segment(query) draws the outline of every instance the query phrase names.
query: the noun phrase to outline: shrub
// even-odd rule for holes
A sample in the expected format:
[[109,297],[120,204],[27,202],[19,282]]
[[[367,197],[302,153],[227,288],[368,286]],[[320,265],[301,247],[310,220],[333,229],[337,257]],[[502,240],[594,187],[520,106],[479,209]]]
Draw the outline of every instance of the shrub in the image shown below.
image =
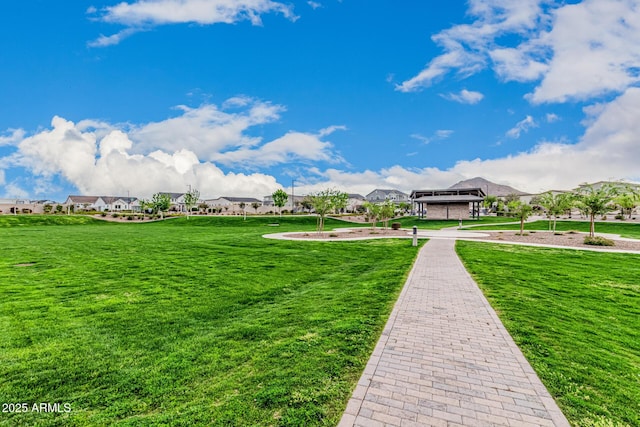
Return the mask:
[[99,215],[101,215],[101,217],[106,217],[107,213],[105,212],[103,212]]
[[615,219],[620,220],[625,220],[625,218],[623,214],[617,214],[616,216],[615,214]]
[[401,227],[401,223],[397,222],[395,222],[391,224],[391,228],[394,230],[399,230]]
[[127,220],[131,221],[132,219],[133,221],[133,216],[132,215],[128,215],[127,218]]
[[119,214],[115,213],[113,213],[112,216],[114,218],[118,218],[119,216]]
[[588,236],[585,236],[584,240],[584,244],[596,246],[614,246],[615,242],[613,240],[609,239],[599,236],[592,237]]

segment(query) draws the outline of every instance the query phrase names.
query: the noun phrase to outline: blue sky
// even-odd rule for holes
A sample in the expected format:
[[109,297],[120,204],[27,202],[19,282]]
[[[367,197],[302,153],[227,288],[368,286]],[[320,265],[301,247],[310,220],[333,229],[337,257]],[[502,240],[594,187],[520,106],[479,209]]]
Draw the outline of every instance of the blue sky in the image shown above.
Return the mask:
[[261,197],[295,181],[298,194],[330,187],[365,194],[376,188],[445,188],[460,180],[480,176],[530,192],[571,188],[583,182],[613,179],[640,180],[640,44],[640,1],[625,0],[550,1],[546,0],[395,1],[151,0],[64,2],[24,0],[5,4],[0,27],[0,197],[64,199],[68,194],[135,195],[145,198],[158,191],[184,192],[192,185],[205,197],[236,195]]

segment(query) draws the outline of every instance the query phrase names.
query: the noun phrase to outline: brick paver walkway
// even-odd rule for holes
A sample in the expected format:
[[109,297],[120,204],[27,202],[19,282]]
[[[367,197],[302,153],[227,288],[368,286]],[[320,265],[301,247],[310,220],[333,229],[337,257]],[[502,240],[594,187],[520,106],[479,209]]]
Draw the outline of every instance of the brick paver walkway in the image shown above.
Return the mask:
[[497,426],[569,426],[567,421],[501,323],[493,310],[461,263],[454,250],[455,240],[432,239],[422,249],[371,358],[348,404],[339,426]]

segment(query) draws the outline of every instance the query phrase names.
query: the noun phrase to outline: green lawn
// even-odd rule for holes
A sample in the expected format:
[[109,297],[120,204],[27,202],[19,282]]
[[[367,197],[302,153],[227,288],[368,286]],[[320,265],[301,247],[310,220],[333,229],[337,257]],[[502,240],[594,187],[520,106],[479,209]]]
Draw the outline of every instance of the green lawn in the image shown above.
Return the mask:
[[[618,234],[623,237],[640,239],[640,224],[636,223],[627,223],[620,221],[610,221],[606,222],[598,221],[595,225],[596,233],[605,233]],[[573,230],[585,232],[589,231],[589,221],[575,221],[564,220],[556,222],[556,231],[568,231]],[[517,224],[492,225],[473,227],[473,230],[519,230],[519,223]],[[525,230],[549,230],[549,221],[545,220],[539,220],[525,223]],[[513,219],[501,217],[504,222],[513,221]]]
[[[265,240],[260,235],[280,231],[314,230],[315,218],[209,218],[173,219],[158,223],[112,224],[81,217],[5,216],[0,217],[0,403],[69,403],[72,410],[68,413],[0,414],[0,426],[58,425],[114,425],[125,426],[166,425],[294,425],[307,426],[336,424],[384,325],[417,252],[407,240],[374,240],[366,242],[299,242]],[[340,222],[328,220],[327,227],[342,226]]]
[[630,254],[596,253],[585,251],[550,249],[459,241],[456,247],[467,268],[479,284],[509,331],[572,424],[578,426],[640,426],[640,277],[639,273],[640,256]]
[[[453,220],[421,219],[414,216],[409,217],[403,217],[390,221],[390,225],[393,222],[399,222],[403,228],[410,228],[415,225],[420,229],[427,229],[431,230],[436,229],[440,229],[450,227],[459,227],[459,220]],[[463,220],[463,226],[489,224],[509,222],[515,220],[511,218],[483,216],[478,219],[474,219],[468,218]]]

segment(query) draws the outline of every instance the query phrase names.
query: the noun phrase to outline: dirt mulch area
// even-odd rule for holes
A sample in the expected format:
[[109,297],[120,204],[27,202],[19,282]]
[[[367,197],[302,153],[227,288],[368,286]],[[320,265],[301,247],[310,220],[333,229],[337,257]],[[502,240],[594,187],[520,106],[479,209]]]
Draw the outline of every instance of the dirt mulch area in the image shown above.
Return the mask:
[[[635,241],[615,240],[615,246],[596,246],[584,244],[584,233],[565,233],[556,235],[550,232],[527,232],[521,237],[517,231],[489,232],[482,231],[478,239],[485,240],[492,240],[498,242],[510,242],[526,244],[536,244],[595,249],[607,250],[608,249],[619,250],[640,251],[640,240]],[[296,239],[319,239],[344,240],[358,238],[408,237],[411,237],[411,230],[391,230],[363,228],[355,228],[349,231],[326,231],[320,234],[315,232],[292,234],[287,236]],[[425,236],[419,236],[421,239]]]
[[584,244],[585,233],[565,233],[557,235],[551,232],[526,232],[521,237],[517,231],[506,231],[502,232],[489,232],[490,237],[483,237],[482,240],[489,240],[513,242],[527,244],[538,244],[595,249],[608,249],[623,250],[640,251],[640,241],[614,240],[615,246],[597,246]]

